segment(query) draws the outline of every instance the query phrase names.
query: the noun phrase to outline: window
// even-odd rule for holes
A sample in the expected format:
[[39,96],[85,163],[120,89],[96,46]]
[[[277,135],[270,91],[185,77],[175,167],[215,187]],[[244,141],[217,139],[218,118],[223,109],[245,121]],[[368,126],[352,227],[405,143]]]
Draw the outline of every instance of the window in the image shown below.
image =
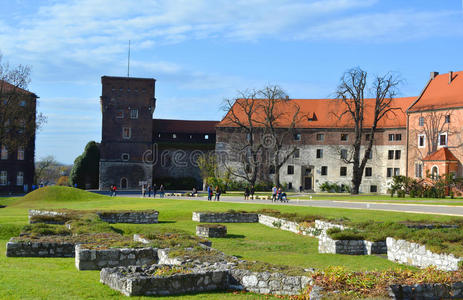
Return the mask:
[[124,114],[123,110],[117,110],[116,113],[116,118],[124,118]]
[[178,138],[177,137],[177,136],[174,132],[172,135],[173,140],[174,139]]
[[366,167],[365,170],[365,176],[367,177],[371,177],[372,175],[372,168],[370,167]]
[[293,153],[294,158],[299,158],[300,156],[300,150],[299,149],[295,149],[294,154]]
[[367,158],[370,159],[372,159],[372,151],[370,151],[372,150],[368,151],[365,153]]
[[393,168],[387,168],[387,177],[389,178],[393,176]]
[[397,141],[401,141],[402,136],[400,135],[402,134],[395,134],[395,140]]
[[246,138],[248,142],[251,140],[251,134],[249,133],[247,133]]
[[377,193],[377,186],[375,185],[371,185],[370,188],[370,193]]
[[394,150],[389,150],[388,153],[388,159],[390,160],[394,159]]
[[7,150],[6,146],[2,146],[1,149],[1,159],[4,160],[8,159],[8,148]]
[[348,139],[348,134],[341,134],[341,141],[347,141]]
[[416,163],[415,166],[415,177],[420,178],[422,178],[423,172],[423,168],[422,170],[423,165],[420,163]]
[[450,123],[450,115],[446,115],[445,118],[445,123]]
[[131,109],[130,112],[130,118],[133,119],[138,119],[138,109]]
[[419,126],[424,126],[424,117],[420,117],[419,120],[418,124],[419,122]]
[[0,174],[0,185],[7,185],[7,171],[1,171]]
[[319,141],[324,141],[324,134],[322,133],[318,133],[316,136],[316,140]]
[[340,152],[341,156],[341,159],[347,159],[347,149],[341,149],[341,154]]
[[447,144],[447,133],[443,133],[439,135],[439,146],[446,146]]
[[394,176],[399,176],[400,174],[400,168],[394,168]]
[[25,107],[26,105],[26,101],[25,100],[21,100],[19,104],[20,106]]
[[192,139],[192,135],[189,135],[189,139]]
[[289,175],[293,175],[294,173],[294,166],[292,165],[288,165],[287,170],[287,174]]
[[130,159],[130,155],[128,153],[124,153],[121,155],[121,159],[124,161],[128,161]]
[[20,171],[20,172],[17,173],[16,183],[18,186],[22,186],[24,182],[24,173]]
[[433,166],[431,170],[431,178],[434,179],[438,179],[439,175],[439,170],[437,166]]
[[17,158],[17,160],[24,160],[25,158],[25,154],[24,147],[20,146],[18,149]]
[[326,176],[328,172],[328,167],[326,166],[322,166],[321,169],[321,174],[322,176]]
[[419,136],[418,134],[418,147],[420,148],[424,148],[425,146],[425,136],[424,134],[420,134]]
[[[204,139],[207,140],[209,139],[209,135],[205,134],[207,135],[204,135]],[[190,140],[192,136],[190,134]]]
[[347,167],[343,166],[345,167],[340,167],[340,176],[347,176]]
[[294,140],[299,141],[301,140],[301,134],[300,133],[296,133],[295,135],[294,133]]
[[368,141],[371,139],[371,135],[370,134],[366,134],[365,136],[365,140]]
[[20,120],[19,123],[19,125],[18,134],[22,134],[24,133],[26,124],[24,120]]
[[317,149],[316,152],[316,158],[323,158],[323,149]]
[[398,160],[401,158],[401,150],[395,150],[395,159]]
[[123,127],[122,131],[122,135],[123,139],[130,139],[131,137],[131,128],[127,127]]
[[389,134],[389,141],[394,141],[394,134]]
[[288,190],[290,190],[294,187],[292,187],[292,182],[288,182]]

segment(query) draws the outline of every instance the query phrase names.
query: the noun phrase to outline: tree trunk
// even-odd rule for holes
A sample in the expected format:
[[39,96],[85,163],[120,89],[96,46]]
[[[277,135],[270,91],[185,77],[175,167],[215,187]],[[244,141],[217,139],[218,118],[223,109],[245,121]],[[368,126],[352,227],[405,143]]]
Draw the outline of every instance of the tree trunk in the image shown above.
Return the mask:
[[360,169],[359,171],[359,167],[355,168],[354,166],[353,170],[352,185],[351,194],[354,195],[358,195],[362,179],[362,173]]
[[277,187],[281,186],[280,185],[280,172],[281,166],[276,165],[274,170],[275,172],[273,180],[274,185]]

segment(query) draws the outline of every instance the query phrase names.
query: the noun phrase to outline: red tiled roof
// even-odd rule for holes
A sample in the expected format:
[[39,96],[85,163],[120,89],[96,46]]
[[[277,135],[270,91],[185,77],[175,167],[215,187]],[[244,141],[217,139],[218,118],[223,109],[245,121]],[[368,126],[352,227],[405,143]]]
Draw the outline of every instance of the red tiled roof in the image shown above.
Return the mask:
[[18,92],[35,96],[36,98],[37,96],[33,93],[31,92],[21,88],[15,86],[3,80],[0,80],[0,91],[7,92],[9,92],[13,90],[17,90],[15,91]]
[[[299,128],[336,128],[353,127],[354,123],[349,116],[345,115],[340,119],[337,118],[346,110],[346,106],[342,101],[335,99],[291,99],[285,104],[280,104],[279,111],[284,112],[278,121],[277,127],[287,127],[291,124],[293,115],[296,110],[294,104],[299,105],[301,116],[304,116],[297,126]],[[385,115],[380,121],[378,125],[379,128],[398,128],[406,126],[406,109],[412,104],[416,97],[409,97],[405,98],[396,98],[392,100],[391,107],[399,108]],[[233,111],[239,118],[244,121],[246,115],[241,107],[235,102],[232,109],[216,127],[238,127],[228,118]],[[364,127],[368,127],[372,125],[373,121],[373,112],[375,99],[365,99]],[[263,111],[257,119],[263,122]],[[257,99],[253,101],[269,101],[265,99]]]
[[155,133],[156,132],[171,133],[195,133],[208,134],[215,133],[215,127],[218,121],[206,121],[184,120],[158,119],[153,119],[153,125]]
[[454,155],[447,147],[444,147],[430,154],[424,158],[422,159],[425,161],[458,161],[458,160]]
[[440,109],[460,107],[463,107],[463,70],[458,72],[453,72],[451,81],[449,84],[449,73],[438,75],[433,79],[429,83],[415,104],[410,107],[408,111],[412,112],[424,110]]

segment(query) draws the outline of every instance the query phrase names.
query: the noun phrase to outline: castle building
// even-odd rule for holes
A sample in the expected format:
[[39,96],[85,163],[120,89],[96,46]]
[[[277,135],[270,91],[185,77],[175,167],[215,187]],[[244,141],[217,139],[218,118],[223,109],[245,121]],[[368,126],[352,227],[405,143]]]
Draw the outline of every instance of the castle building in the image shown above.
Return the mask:
[[155,89],[155,78],[139,78],[103,76],[101,80],[102,84],[102,94],[100,99],[102,115],[102,137],[100,149],[100,164],[99,189],[108,189],[111,185],[115,185],[122,189],[138,189],[143,184],[165,184],[164,180],[175,178],[179,180],[187,178],[198,187],[201,185],[201,180],[195,160],[200,151],[209,151],[215,148],[215,121],[194,121],[153,119],[156,106]]
[[4,81],[0,80],[0,100],[2,103],[2,117],[7,118],[0,120],[3,124],[11,125],[3,127],[2,136],[8,136],[8,146],[0,141],[0,192],[5,193],[13,192],[18,193],[26,192],[30,191],[34,183],[35,159],[36,108],[38,95],[14,86]]
[[[349,158],[352,144],[354,139],[354,123],[346,117],[338,118],[347,108],[343,103],[335,99],[291,99],[290,102],[298,106],[304,118],[296,125],[292,135],[286,137],[283,150],[287,152],[295,147],[296,151],[284,164],[280,170],[280,182],[290,190],[299,190],[300,186],[305,191],[320,191],[320,186],[326,182],[341,184],[350,186],[352,177],[352,165],[346,162]],[[394,175],[406,175],[406,139],[407,133],[405,112],[415,98],[397,98],[392,101],[391,107],[397,107],[396,111],[390,112],[381,120],[374,138],[372,151],[368,160],[360,189],[363,192],[371,192],[386,193]],[[225,153],[222,157],[227,157],[227,161],[222,161],[221,169],[230,168],[237,170],[243,169],[238,161],[234,161],[233,151],[236,137],[241,135],[241,140],[246,139],[245,133],[237,126],[231,123],[228,116],[230,111],[217,126],[217,141],[216,148],[218,152]],[[374,99],[365,99],[365,106],[364,135],[362,144],[366,144],[370,138],[369,130],[372,125],[372,121]],[[271,181],[274,176],[271,169],[264,174],[260,174],[258,181]],[[236,104],[231,109],[238,118],[245,119],[245,115]],[[283,120],[277,123],[281,129],[289,128],[288,120]],[[365,150],[362,145],[361,150],[362,158]],[[263,133],[256,130],[257,135]]]

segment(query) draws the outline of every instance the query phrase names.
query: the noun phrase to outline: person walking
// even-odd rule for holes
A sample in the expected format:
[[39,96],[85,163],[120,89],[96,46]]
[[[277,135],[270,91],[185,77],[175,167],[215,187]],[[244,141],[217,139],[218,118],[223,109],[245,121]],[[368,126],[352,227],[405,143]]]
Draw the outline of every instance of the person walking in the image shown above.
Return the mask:
[[248,200],[249,198],[249,194],[250,192],[248,187],[246,186],[244,193],[244,200]]
[[276,202],[277,191],[277,187],[274,185],[272,189],[272,202]]
[[150,198],[151,197],[152,187],[151,185],[148,185],[148,197]]
[[215,197],[215,201],[220,201],[220,197],[221,193],[220,187],[217,185],[215,189],[215,194],[216,192]]
[[251,198],[250,196],[251,199],[256,199],[254,197],[255,189],[253,185],[250,190],[250,194]]
[[213,192],[211,187],[209,184],[207,188],[208,197],[208,201],[211,201],[212,199]]
[[113,196],[116,197],[117,195],[117,186],[115,185],[113,185]]
[[279,187],[277,193],[277,198],[281,203],[282,199],[282,192],[283,192],[281,187]]
[[164,196],[165,190],[164,192],[165,189],[163,184],[161,184],[160,187],[159,192],[160,190],[160,198],[164,198]]
[[154,182],[153,189],[153,198],[155,198],[157,191],[157,186]]

